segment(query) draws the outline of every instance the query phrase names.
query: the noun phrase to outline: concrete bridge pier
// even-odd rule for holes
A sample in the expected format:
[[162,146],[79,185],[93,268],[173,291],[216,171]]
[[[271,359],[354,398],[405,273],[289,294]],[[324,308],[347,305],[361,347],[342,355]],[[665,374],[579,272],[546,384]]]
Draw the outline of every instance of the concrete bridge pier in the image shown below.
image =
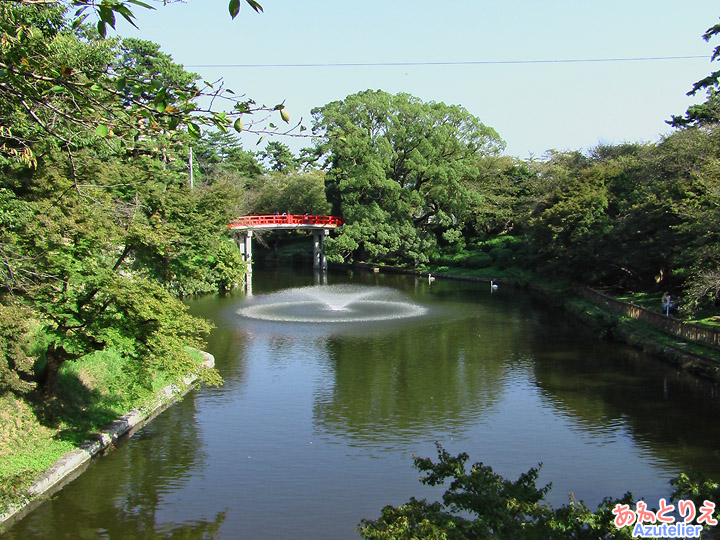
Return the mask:
[[252,240],[253,230],[247,230],[239,236],[238,241],[239,250],[243,261],[247,263],[247,271],[248,273],[252,272]]
[[325,240],[329,233],[329,229],[313,230],[313,268],[320,269],[324,271],[327,270],[327,263],[324,251],[324,246]]

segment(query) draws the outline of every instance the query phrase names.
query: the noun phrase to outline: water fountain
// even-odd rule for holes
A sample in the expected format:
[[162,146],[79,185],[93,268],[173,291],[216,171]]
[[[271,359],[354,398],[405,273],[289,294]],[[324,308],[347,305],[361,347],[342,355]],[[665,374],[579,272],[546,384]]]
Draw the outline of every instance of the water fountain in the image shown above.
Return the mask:
[[344,323],[368,321],[378,321],[420,316],[426,313],[426,308],[413,303],[398,291],[390,288],[352,285],[320,285],[290,289],[266,295],[254,296],[250,304],[239,310],[239,314],[246,318],[299,323]]

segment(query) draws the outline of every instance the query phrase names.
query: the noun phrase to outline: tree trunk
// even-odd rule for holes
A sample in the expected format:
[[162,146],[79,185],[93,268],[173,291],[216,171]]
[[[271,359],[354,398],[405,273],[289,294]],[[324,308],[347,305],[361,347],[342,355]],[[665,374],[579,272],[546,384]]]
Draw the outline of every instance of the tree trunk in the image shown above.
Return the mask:
[[56,396],[58,392],[58,376],[60,367],[63,362],[61,356],[57,350],[55,343],[51,343],[46,352],[46,365],[40,377],[40,383],[43,394],[47,396]]

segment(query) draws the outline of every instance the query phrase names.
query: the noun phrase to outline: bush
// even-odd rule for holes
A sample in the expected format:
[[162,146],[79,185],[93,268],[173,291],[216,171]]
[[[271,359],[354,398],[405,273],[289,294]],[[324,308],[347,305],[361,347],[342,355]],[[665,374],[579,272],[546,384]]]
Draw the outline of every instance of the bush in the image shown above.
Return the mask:
[[494,248],[488,253],[496,265],[500,268],[506,268],[512,264],[514,253],[511,249],[503,248]]
[[479,252],[471,255],[465,258],[464,262],[464,266],[472,267],[477,268],[485,268],[489,267],[493,265],[493,259],[491,255],[483,252]]

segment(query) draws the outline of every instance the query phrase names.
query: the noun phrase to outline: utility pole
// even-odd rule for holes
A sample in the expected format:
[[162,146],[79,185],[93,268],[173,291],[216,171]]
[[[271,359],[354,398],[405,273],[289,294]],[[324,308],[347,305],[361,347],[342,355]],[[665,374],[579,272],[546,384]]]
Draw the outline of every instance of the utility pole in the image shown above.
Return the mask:
[[189,167],[190,185],[190,189],[192,190],[194,186],[193,167],[193,150],[191,146],[189,148]]

